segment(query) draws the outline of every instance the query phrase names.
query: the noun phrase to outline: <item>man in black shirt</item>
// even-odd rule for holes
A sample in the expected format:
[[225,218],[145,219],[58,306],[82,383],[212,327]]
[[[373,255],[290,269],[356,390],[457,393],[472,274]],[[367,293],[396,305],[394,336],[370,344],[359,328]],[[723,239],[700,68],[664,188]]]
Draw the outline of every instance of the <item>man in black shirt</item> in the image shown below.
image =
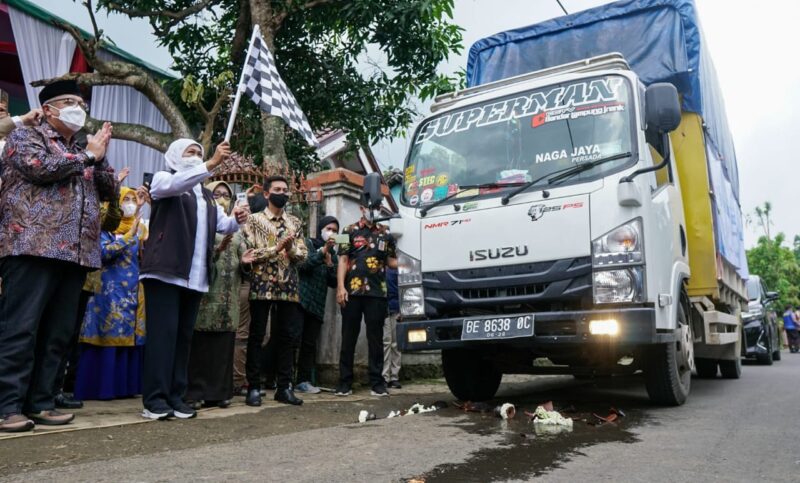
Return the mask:
[[386,226],[369,221],[366,208],[362,207],[362,218],[356,223],[343,230],[349,237],[348,243],[341,246],[337,279],[337,300],[341,307],[342,315],[342,341],[340,353],[340,381],[335,395],[346,396],[352,394],[353,368],[356,342],[360,332],[362,315],[366,324],[368,348],[369,376],[372,396],[389,396],[382,374],[383,366],[383,327],[387,312],[387,294],[386,267],[397,268],[396,243]]

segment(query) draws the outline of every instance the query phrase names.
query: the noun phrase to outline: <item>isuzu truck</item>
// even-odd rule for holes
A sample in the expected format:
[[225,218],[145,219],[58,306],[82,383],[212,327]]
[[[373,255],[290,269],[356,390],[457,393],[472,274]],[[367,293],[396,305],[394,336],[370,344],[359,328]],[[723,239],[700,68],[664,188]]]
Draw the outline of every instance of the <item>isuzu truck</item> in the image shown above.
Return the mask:
[[503,374],[563,373],[583,377],[641,372],[651,401],[665,405],[681,405],[689,395],[692,376],[738,378],[741,370],[741,311],[746,302],[747,265],[744,253],[736,160],[716,75],[703,38],[694,3],[690,0],[640,0],[619,2],[485,38],[473,45],[468,58],[467,89],[438,97],[429,116],[414,131],[405,165],[399,217],[390,222],[398,241],[401,314],[397,337],[403,352],[441,350],[443,373],[453,394],[461,400],[485,400],[494,397]]

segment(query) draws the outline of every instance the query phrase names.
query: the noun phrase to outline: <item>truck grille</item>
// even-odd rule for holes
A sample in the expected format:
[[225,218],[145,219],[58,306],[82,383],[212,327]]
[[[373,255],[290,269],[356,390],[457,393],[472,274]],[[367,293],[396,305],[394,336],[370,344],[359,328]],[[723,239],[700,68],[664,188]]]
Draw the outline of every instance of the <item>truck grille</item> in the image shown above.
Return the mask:
[[470,289],[460,290],[459,292],[464,299],[485,299],[503,297],[515,297],[540,294],[546,289],[547,284],[529,284],[531,285],[514,286],[502,288],[474,289]]
[[438,317],[457,314],[461,315],[487,313],[507,313],[523,310],[561,310],[572,309],[591,302],[591,261],[590,256],[552,261],[486,268],[423,273],[423,285],[425,292],[427,317]]

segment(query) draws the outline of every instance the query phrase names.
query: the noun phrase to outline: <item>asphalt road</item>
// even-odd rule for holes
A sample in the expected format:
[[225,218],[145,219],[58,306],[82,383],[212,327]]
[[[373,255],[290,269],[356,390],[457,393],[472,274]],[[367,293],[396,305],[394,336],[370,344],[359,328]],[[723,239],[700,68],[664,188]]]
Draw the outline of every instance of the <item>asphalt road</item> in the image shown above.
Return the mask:
[[[490,413],[467,413],[452,407],[422,415],[355,423],[359,410],[366,409],[381,417],[418,399],[423,403],[453,399],[445,393],[414,397],[397,394],[389,398],[350,403],[323,403],[297,408],[281,408],[221,419],[139,425],[114,430],[112,447],[104,436],[112,430],[94,430],[36,437],[0,443],[0,468],[3,481],[139,481],[196,480],[368,482],[397,481],[527,481],[537,478],[547,481],[800,481],[800,356],[783,351],[783,360],[770,367],[746,364],[741,380],[693,380],[692,394],[686,405],[676,408],[651,407],[637,377],[586,382],[566,377],[546,377],[504,384],[496,402],[513,402],[519,410],[515,419],[504,422]],[[552,435],[538,434],[522,412],[548,400],[575,418],[573,431]],[[589,425],[594,413],[606,416],[613,405],[627,416],[599,426]],[[41,453],[60,451],[67,456],[36,466],[17,465],[20,460],[43,461]]]

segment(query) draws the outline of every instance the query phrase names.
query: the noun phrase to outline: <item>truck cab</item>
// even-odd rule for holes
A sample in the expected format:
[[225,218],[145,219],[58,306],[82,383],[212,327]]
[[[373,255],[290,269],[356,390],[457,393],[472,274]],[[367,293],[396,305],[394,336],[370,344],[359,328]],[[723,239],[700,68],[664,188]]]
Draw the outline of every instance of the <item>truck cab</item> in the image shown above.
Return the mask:
[[[681,186],[668,133],[682,122],[677,89],[665,83],[645,87],[620,54],[609,54],[493,82],[437,99],[433,112],[415,131],[405,166],[399,216],[390,227],[398,238],[401,322],[398,326],[398,340],[402,351],[441,349],[444,374],[453,395],[464,400],[485,400],[494,396],[504,373],[563,373],[587,376],[644,371],[648,393],[655,402],[675,405],[686,401],[695,364],[695,346],[711,342],[713,331],[730,332],[739,320],[695,303],[686,287],[691,274]],[[717,343],[729,345],[738,341],[724,335]],[[713,350],[714,373],[720,356]]]

